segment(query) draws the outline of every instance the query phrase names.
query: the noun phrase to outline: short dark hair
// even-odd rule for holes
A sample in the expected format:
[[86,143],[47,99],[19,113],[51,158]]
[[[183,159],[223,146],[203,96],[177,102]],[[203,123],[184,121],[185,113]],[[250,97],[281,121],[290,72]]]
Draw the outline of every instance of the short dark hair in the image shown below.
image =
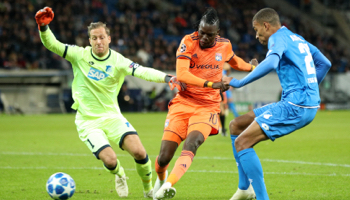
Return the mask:
[[90,34],[91,30],[96,29],[101,27],[105,28],[105,30],[108,36],[110,36],[110,30],[106,25],[105,23],[101,22],[93,22],[87,27],[88,29],[88,34],[90,38]]
[[217,14],[217,12],[214,8],[210,7],[204,12],[204,13],[201,18],[195,25],[195,29],[198,31],[200,23],[203,21],[204,23],[212,25],[217,25],[217,26],[219,30],[219,25],[220,23],[219,18]]
[[268,22],[269,23],[273,26],[276,26],[281,25],[278,13],[273,9],[271,8],[264,8],[262,9],[256,13],[252,20],[253,23],[255,21],[261,24],[264,22]]

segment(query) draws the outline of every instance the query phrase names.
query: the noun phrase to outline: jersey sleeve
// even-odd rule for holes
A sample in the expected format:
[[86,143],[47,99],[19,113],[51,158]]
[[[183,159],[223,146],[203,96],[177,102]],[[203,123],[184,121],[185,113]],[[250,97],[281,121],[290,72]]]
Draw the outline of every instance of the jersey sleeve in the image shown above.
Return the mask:
[[232,45],[231,42],[228,42],[227,46],[226,47],[226,53],[227,55],[225,59],[226,62],[229,62],[235,55],[232,49]]
[[144,67],[134,62],[118,53],[118,62],[117,67],[126,75],[131,75],[142,79],[147,81],[161,83],[165,83],[165,78],[166,74],[158,70],[152,69],[154,68]]
[[279,56],[280,60],[281,59],[284,52],[286,48],[286,44],[285,41],[282,36],[276,35],[278,34],[273,34],[269,39],[268,43],[268,47],[269,51],[267,52],[266,57],[271,54],[275,54]]
[[71,62],[75,62],[73,61],[80,58],[82,55],[84,48],[73,45],[70,45],[64,44],[57,40],[56,38],[50,29],[49,27],[47,30],[43,32],[39,31],[41,40],[43,44],[47,49]]
[[191,59],[193,50],[193,43],[191,38],[190,35],[186,35],[181,41],[178,49],[176,53],[176,58],[186,58]]
[[246,71],[248,72],[252,70],[252,65],[246,62],[241,58],[234,54],[231,43],[229,42],[226,49],[227,56],[226,61],[231,67],[232,68],[239,71]]

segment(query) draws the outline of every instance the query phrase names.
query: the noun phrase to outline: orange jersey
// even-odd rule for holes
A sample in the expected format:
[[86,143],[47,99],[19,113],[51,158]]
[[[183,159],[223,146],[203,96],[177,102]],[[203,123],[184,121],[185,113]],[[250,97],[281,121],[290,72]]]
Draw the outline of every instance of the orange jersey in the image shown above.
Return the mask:
[[[178,93],[177,98],[189,102],[203,105],[204,106],[215,106],[218,110],[219,106],[219,102],[221,101],[220,90],[216,89],[208,88],[204,88],[203,85],[205,81],[220,82],[222,77],[223,66],[225,62],[229,62],[234,56],[234,52],[232,50],[232,46],[229,40],[218,36],[215,39],[215,41],[212,47],[203,49],[200,47],[199,42],[198,31],[193,33],[185,36],[182,40],[177,51],[177,59],[189,59],[190,61],[189,72],[198,78],[203,79],[203,83],[199,86],[187,84],[187,89]],[[191,80],[184,80],[181,82],[189,83]],[[179,76],[178,72],[177,74],[178,78]]]

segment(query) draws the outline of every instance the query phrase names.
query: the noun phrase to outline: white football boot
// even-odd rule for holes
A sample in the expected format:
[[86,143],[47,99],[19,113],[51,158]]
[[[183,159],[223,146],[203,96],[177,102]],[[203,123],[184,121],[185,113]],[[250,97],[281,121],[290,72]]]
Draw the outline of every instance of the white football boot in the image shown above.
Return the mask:
[[170,182],[167,182],[163,184],[160,189],[156,192],[155,197],[157,200],[170,199],[174,197],[176,193],[176,189],[173,187],[172,187]]
[[146,198],[153,198],[154,195],[153,194],[154,189],[150,190],[150,191],[146,193],[147,192],[143,191],[145,199]]
[[115,188],[120,198],[121,197],[127,197],[128,195],[128,188],[127,181],[126,181],[128,178],[125,174],[122,176],[121,177],[116,174],[115,175]]
[[168,177],[168,170],[166,170],[166,175],[164,180],[162,182],[158,177],[158,175],[153,189],[153,199],[156,200],[157,200],[155,197],[156,192],[160,189],[160,187],[164,184]]
[[250,185],[247,190],[242,190],[238,188],[236,192],[231,198],[230,200],[249,200],[256,199],[256,196],[253,188],[252,185]]

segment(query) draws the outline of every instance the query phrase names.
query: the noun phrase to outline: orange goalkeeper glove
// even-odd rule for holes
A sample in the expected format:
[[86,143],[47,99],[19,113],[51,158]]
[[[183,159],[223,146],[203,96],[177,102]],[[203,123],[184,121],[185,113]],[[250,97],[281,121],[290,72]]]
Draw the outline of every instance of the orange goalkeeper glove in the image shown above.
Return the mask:
[[168,83],[169,86],[172,91],[175,87],[180,91],[182,91],[186,90],[187,87],[186,84],[183,83],[177,80],[176,76],[168,75],[167,76],[171,77]]
[[53,19],[54,17],[54,13],[50,7],[46,7],[42,9],[41,9],[36,13],[35,18],[38,25],[38,29],[40,30],[40,26],[45,26],[49,24]]

